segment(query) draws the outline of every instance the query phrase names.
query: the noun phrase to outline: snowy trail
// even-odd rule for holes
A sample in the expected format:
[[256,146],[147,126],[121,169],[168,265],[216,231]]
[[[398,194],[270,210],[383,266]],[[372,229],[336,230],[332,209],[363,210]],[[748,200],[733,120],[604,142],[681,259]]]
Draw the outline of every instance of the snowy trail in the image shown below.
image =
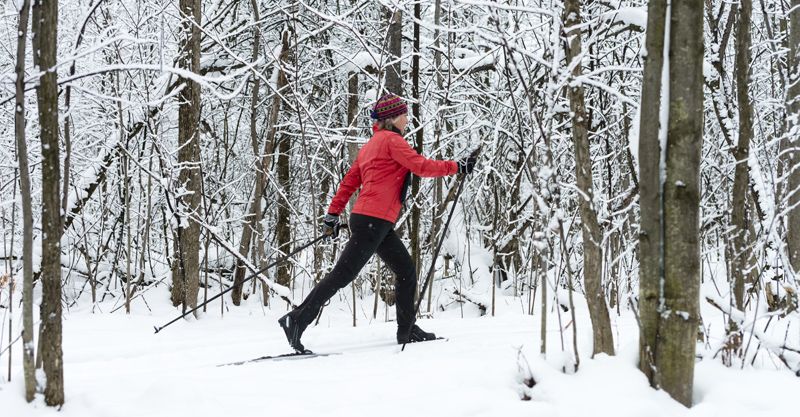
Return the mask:
[[[731,370],[710,359],[698,363],[695,381],[696,405],[688,410],[670,399],[666,393],[652,390],[636,367],[637,329],[631,316],[613,317],[618,356],[591,358],[591,340],[585,303],[577,305],[581,367],[578,373],[561,372],[572,353],[562,352],[557,314],[549,314],[547,361],[538,356],[540,317],[521,314],[519,301],[509,297],[498,302],[497,317],[478,317],[477,310],[465,309],[465,319],[457,309],[437,313],[436,319],[419,321],[420,326],[448,339],[408,345],[403,353],[395,342],[395,323],[359,317],[358,327],[352,327],[352,316],[346,303],[339,302],[327,307],[318,326],[308,328],[302,340],[308,348],[321,353],[338,351],[341,355],[286,361],[269,361],[224,367],[217,365],[264,356],[288,353],[290,349],[277,322],[284,309],[262,310],[256,300],[227,312],[223,318],[211,312],[195,322],[180,321],[156,335],[152,329],[177,314],[168,304],[151,303],[152,312],[137,304],[133,314],[92,314],[85,308],[65,313],[64,336],[66,403],[60,412],[43,405],[40,397],[32,406],[24,403],[21,358],[15,352],[12,384],[0,384],[0,415],[18,417],[41,416],[95,417],[152,416],[409,416],[713,416],[792,415],[790,405],[773,398],[792,398],[800,389],[800,381],[789,372],[769,370]],[[522,384],[529,366],[537,385],[532,390]],[[572,330],[564,331],[564,343],[570,352]],[[523,394],[532,400],[521,401]]]

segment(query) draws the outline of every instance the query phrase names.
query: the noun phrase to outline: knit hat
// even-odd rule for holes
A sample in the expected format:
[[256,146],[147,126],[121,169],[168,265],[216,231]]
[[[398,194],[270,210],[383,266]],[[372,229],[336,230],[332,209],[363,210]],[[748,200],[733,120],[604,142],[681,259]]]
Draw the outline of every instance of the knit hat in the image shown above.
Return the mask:
[[371,114],[371,118],[381,121],[387,120],[401,115],[407,113],[407,107],[404,101],[399,97],[393,94],[387,94],[378,100]]

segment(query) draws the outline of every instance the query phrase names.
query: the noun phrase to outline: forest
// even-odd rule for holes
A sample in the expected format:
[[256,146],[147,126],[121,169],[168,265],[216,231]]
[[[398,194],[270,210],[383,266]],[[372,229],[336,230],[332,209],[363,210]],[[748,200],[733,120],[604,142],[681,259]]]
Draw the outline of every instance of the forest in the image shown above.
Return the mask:
[[[406,100],[410,122],[403,136],[417,153],[432,159],[456,161],[481,147],[474,173],[432,178],[415,176],[395,227],[418,268],[419,320],[452,338],[431,345],[433,355],[460,347],[457,335],[474,325],[496,338],[514,369],[508,376],[517,402],[487,414],[525,414],[518,400],[554,401],[539,389],[552,374],[586,375],[620,355],[632,363],[645,388],[669,394],[657,404],[699,408],[709,383],[696,367],[719,366],[718,375],[757,375],[796,392],[800,378],[800,208],[800,0],[157,0],[13,0],[0,5],[0,215],[3,233],[0,286],[0,378],[0,398],[13,399],[12,415],[35,415],[29,403],[57,407],[79,415],[108,415],[84,385],[70,387],[70,345],[93,349],[110,340],[88,329],[150,340],[141,350],[168,344],[172,356],[212,354],[180,339],[219,331],[214,352],[228,352],[205,363],[232,362],[234,342],[260,337],[279,350],[288,348],[275,320],[297,305],[335,264],[349,236],[319,241],[327,208],[360,149],[373,135],[371,112],[378,98],[391,92]],[[315,321],[317,347],[328,337],[367,340],[394,319],[394,274],[376,255]],[[308,379],[318,366],[349,357],[303,360]],[[182,316],[163,336],[151,330]],[[73,367],[78,366],[97,357],[83,353]],[[356,195],[340,218],[346,222]]]

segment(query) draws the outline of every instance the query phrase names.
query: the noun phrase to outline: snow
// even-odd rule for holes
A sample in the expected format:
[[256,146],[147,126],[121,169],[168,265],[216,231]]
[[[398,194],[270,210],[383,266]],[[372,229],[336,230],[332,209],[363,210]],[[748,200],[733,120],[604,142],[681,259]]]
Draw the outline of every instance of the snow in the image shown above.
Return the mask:
[[[694,394],[697,405],[692,408],[690,415],[695,416],[717,415],[740,416],[767,416],[782,412],[788,412],[784,399],[794,398],[797,393],[798,378],[788,371],[755,371],[751,369],[734,369],[728,368],[717,362],[705,361],[697,364],[695,368],[695,385]],[[767,394],[763,387],[770,387],[771,394]],[[739,400],[732,401],[732,397]]]
[[[782,401],[800,390],[800,380],[789,371],[768,366],[747,369],[725,368],[713,355],[718,338],[707,348],[697,344],[702,358],[695,367],[694,406],[689,410],[671,399],[665,392],[650,388],[645,376],[637,370],[638,328],[629,311],[611,315],[617,355],[591,357],[591,335],[587,305],[580,293],[574,293],[581,361],[578,371],[573,372],[571,313],[561,311],[562,333],[556,308],[548,308],[547,358],[539,356],[541,305],[534,306],[535,316],[525,315],[522,299],[497,290],[496,317],[482,316],[476,305],[467,302],[462,310],[455,304],[417,323],[447,340],[408,345],[403,352],[395,342],[396,323],[385,321],[383,304],[376,319],[372,319],[372,296],[357,301],[357,326],[353,328],[350,291],[342,291],[323,312],[319,325],[309,327],[302,340],[308,348],[320,352],[338,352],[342,355],[290,361],[265,362],[223,367],[217,365],[290,351],[283,334],[276,322],[286,309],[276,301],[271,308],[262,308],[256,295],[220,315],[216,301],[198,320],[179,321],[154,336],[152,326],[160,326],[180,313],[169,304],[167,287],[162,285],[147,293],[150,312],[140,298],[132,302],[132,314],[109,313],[114,301],[97,304],[102,314],[92,313],[91,302],[65,312],[63,339],[66,402],[61,411],[45,406],[39,395],[32,405],[25,403],[21,356],[16,345],[11,383],[0,382],[0,399],[5,415],[18,417],[41,416],[192,416],[196,417],[284,415],[291,416],[408,416],[500,416],[711,416],[794,415],[791,401]],[[716,326],[726,319],[704,303],[704,320]],[[470,288],[482,302],[491,303],[491,285]],[[563,287],[556,292],[563,301],[569,294]],[[523,382],[531,377],[536,384],[530,389]],[[0,374],[7,375],[4,355]]]
[[716,78],[717,74],[716,70],[715,70],[710,62],[706,59],[704,59],[702,64],[703,72],[703,76],[705,80],[710,81],[714,80]]
[[621,22],[628,26],[635,26],[643,30],[645,30],[647,26],[647,13],[646,9],[642,7],[640,8],[627,7],[625,8],[621,8],[617,10],[607,12],[602,15],[603,20],[613,22],[611,23]]
[[[666,18],[665,25],[662,74],[661,87],[661,97],[659,123],[660,123],[659,132],[659,141],[661,148],[660,172],[661,184],[666,180],[666,162],[667,136],[669,124],[669,115],[670,91],[669,84],[670,80],[669,76],[670,70],[670,40],[671,20]],[[667,4],[666,16],[670,16],[671,10],[671,3]]]
[[633,118],[629,132],[628,139],[628,147],[632,155],[635,167],[638,168],[639,166],[639,157],[638,150],[639,152],[640,135],[641,113],[641,106],[637,106],[634,118]]
[[343,67],[347,72],[357,72],[365,69],[368,67],[378,68],[381,62],[375,61],[381,59],[381,54],[368,51],[361,51],[356,54],[347,60]]
[[370,89],[365,92],[364,98],[364,102],[366,103],[370,103],[370,107],[372,107],[377,100],[378,99],[377,94],[377,90],[373,89]]
[[496,61],[494,55],[485,55],[481,56],[478,56],[456,59],[453,60],[453,67],[461,71],[466,70],[477,67],[486,65],[495,64]]

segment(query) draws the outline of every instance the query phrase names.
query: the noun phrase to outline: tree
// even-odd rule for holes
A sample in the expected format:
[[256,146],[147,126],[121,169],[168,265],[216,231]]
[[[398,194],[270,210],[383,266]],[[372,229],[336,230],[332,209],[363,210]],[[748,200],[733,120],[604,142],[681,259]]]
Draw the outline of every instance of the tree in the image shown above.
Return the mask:
[[697,330],[699,325],[700,253],[699,230],[700,168],[703,128],[703,38],[702,3],[689,0],[675,0],[671,4],[669,41],[669,116],[666,147],[666,176],[663,185],[663,220],[664,224],[663,247],[664,281],[655,352],[655,364],[660,374],[662,388],[676,400],[686,406],[691,406]]
[[[748,207],[747,196],[749,181],[749,171],[748,160],[750,156],[750,142],[753,136],[753,107],[748,90],[750,83],[750,61],[752,0],[741,0],[737,22],[735,70],[739,113],[738,134],[738,142],[733,154],[736,161],[731,210],[732,242],[730,272],[733,291],[733,307],[744,312],[744,287],[745,275],[748,269],[749,259],[747,251],[748,231]],[[734,354],[741,354],[742,333],[735,321],[729,320],[727,357],[729,364]]]
[[[186,194],[182,196],[185,209],[198,214],[202,198],[201,192],[200,153],[200,133],[199,128],[201,97],[201,85],[191,78],[179,77],[178,82],[184,86],[179,95],[178,140],[178,161],[180,165],[179,184],[186,189]],[[172,297],[174,305],[182,305],[184,313],[187,308],[194,308],[197,304],[199,281],[199,242],[200,228],[196,221],[188,219],[188,213],[181,213],[185,218],[178,223],[178,242],[180,278],[173,277],[173,290]],[[179,66],[196,74],[200,74],[200,46],[201,0],[180,0],[180,9],[184,17],[181,24],[183,36]]]
[[[290,154],[292,146],[292,136],[288,134],[277,134],[273,132],[273,137],[277,145],[276,167],[278,186],[283,196],[290,196]],[[276,249],[285,254],[291,251],[290,203],[286,198],[278,199],[279,206],[276,221]],[[291,281],[291,270],[288,263],[284,263],[278,266],[276,274],[276,282],[280,285],[288,286]],[[283,34],[283,52],[288,58],[289,50],[289,33],[287,29]],[[284,87],[288,84],[285,72],[281,66],[279,76],[279,87]],[[277,115],[280,109],[280,102],[276,91],[276,98],[273,104],[278,108],[274,110],[276,115],[275,123],[277,123]],[[277,129],[277,125],[273,124],[271,129]],[[286,61],[282,60],[279,65]]]
[[[647,49],[642,102],[640,145],[640,181],[642,206],[641,259],[641,319],[643,339],[640,343],[640,365],[655,387],[662,388],[676,400],[687,406],[691,405],[697,329],[699,324],[700,245],[699,236],[700,167],[703,127],[703,90],[702,86],[703,40],[702,3],[680,0],[673,2],[668,13],[661,14],[663,3],[649,5]],[[664,51],[662,35],[667,14],[669,18],[669,81],[660,94],[661,61]],[[660,150],[658,122],[661,97],[669,97],[668,120],[661,120],[661,129],[666,128],[666,149]],[[663,186],[659,167],[662,152],[665,152],[666,168]],[[656,240],[660,229],[664,236]]]
[[57,24],[58,14],[57,1],[49,0],[35,0],[32,9],[32,24],[34,64],[42,71],[37,88],[38,108],[42,149],[42,259],[41,271],[42,289],[40,343],[42,360],[46,377],[45,402],[50,406],[62,405],[64,401],[61,307],[61,250],[60,243],[62,232],[60,189],[60,155],[58,131],[58,94],[56,66],[57,42]]
[[592,169],[592,162],[589,147],[588,128],[589,124],[584,99],[584,88],[579,80],[582,75],[581,28],[580,0],[566,0],[564,12],[564,29],[566,36],[567,68],[572,67],[570,82],[567,87],[572,118],[572,134],[575,150],[575,162],[576,176],[579,192],[578,203],[582,224],[582,232],[584,252],[584,285],[593,328],[594,354],[601,353],[614,354],[613,336],[602,284],[603,267],[602,263],[603,259],[601,245],[602,235],[594,206],[594,197]]
[[652,361],[656,344],[660,290],[660,282],[663,276],[661,263],[662,201],[660,170],[661,154],[659,131],[667,126],[661,126],[660,118],[662,95],[662,78],[667,4],[666,0],[651,0],[648,4],[648,15],[646,41],[646,48],[648,52],[645,57],[640,108],[639,147],[639,195],[641,219],[640,223],[639,242],[640,265],[639,270],[639,313],[642,330],[640,341],[640,370],[647,375],[652,387],[660,386]]
[[385,14],[388,25],[387,33],[388,41],[388,56],[391,61],[386,70],[386,85],[385,87],[388,92],[399,96],[403,96],[403,89],[402,66],[400,59],[402,52],[402,11],[397,8],[385,7]]
[[[417,129],[412,142],[412,146],[417,153],[423,154],[423,144],[424,132],[419,118],[421,114],[420,99],[420,25],[416,21],[413,25],[413,30],[414,36],[413,41],[414,55],[412,59],[412,88],[413,102],[411,106],[413,115],[417,117],[413,122],[413,127]],[[410,241],[412,259],[419,275],[421,263],[420,216],[421,210],[417,200],[420,188],[420,177],[412,174],[412,179],[409,202],[411,212],[411,222]],[[414,5],[414,15],[415,19],[421,19],[421,5],[418,3]],[[425,294],[420,294],[420,298],[425,297]]]
[[[277,178],[280,189],[284,196],[288,196],[291,188],[290,179],[290,155],[292,144],[292,139],[290,134],[281,134],[276,139],[278,145],[276,162]],[[277,203],[279,204],[276,222],[276,249],[285,254],[291,252],[291,233],[289,201],[282,199]],[[277,267],[276,280],[279,285],[288,286],[291,282],[291,271],[289,263],[283,263]]]
[[19,11],[19,28],[18,32],[16,65],[15,69],[16,77],[15,86],[16,90],[15,111],[15,135],[20,173],[20,192],[22,203],[23,229],[23,360],[25,380],[26,401],[33,402],[36,386],[33,341],[34,328],[33,319],[33,225],[30,172],[25,130],[26,126],[25,117],[25,54],[30,5],[30,0],[24,0]]
[[800,165],[800,121],[798,117],[800,113],[800,66],[800,0],[792,0],[789,15],[789,60],[789,76],[787,92],[787,130],[789,141],[788,155],[789,159],[788,188],[787,192],[789,212],[788,214],[787,249],[792,270],[796,275],[800,269],[800,206]]

